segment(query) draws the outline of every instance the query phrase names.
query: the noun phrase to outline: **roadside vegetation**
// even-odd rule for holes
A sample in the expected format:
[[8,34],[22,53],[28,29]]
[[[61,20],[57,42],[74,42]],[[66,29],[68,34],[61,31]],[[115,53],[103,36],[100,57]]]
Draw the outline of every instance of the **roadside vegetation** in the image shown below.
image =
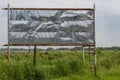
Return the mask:
[[[41,51],[37,50],[37,63],[35,67],[33,64],[33,53],[30,54],[26,51],[16,51],[11,51],[11,60],[9,63],[6,58],[7,56],[5,51],[3,55],[1,50],[0,53],[0,80],[120,80],[120,51],[118,50],[106,50],[98,49],[97,52],[97,74],[98,75],[94,76],[93,69],[89,63],[88,58],[88,54],[89,53],[85,52],[85,64],[83,64],[82,59],[82,54],[80,50],[59,50]],[[22,52],[22,54],[17,54],[20,53],[21,53]]]

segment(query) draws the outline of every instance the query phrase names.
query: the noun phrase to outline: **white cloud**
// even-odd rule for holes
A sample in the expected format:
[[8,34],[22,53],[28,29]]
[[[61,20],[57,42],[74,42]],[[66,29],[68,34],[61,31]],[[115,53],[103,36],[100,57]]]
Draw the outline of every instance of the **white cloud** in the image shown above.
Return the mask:
[[19,0],[9,0],[6,2],[10,3],[11,7],[84,7],[89,6],[90,7],[93,3],[94,0],[88,0],[90,1],[86,0],[28,0],[30,1],[26,0],[23,1]]
[[96,0],[96,4],[97,6],[98,12],[106,13],[106,14],[110,13],[111,14],[116,15],[120,14],[120,10],[119,3],[120,5],[120,0],[115,1],[117,0]]

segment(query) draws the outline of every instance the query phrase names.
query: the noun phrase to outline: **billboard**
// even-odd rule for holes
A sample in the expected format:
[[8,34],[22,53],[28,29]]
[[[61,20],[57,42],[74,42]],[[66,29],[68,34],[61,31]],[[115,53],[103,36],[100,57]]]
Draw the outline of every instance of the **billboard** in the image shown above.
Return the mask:
[[13,9],[9,10],[9,14],[8,22],[9,20],[8,29],[8,44],[94,44],[94,10],[63,10],[65,9],[57,10],[11,10]]

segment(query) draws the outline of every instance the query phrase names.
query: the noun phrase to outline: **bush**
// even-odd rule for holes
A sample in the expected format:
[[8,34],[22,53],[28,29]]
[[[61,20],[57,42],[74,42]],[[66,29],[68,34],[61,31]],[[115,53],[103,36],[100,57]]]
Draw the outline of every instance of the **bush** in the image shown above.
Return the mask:
[[58,61],[56,64],[56,66],[53,71],[54,75],[59,76],[67,76],[69,73],[69,67],[67,62],[65,61]]
[[80,66],[84,64],[80,63],[77,59],[74,59],[69,62],[70,69],[73,74],[78,73],[80,73],[82,69],[82,66]]

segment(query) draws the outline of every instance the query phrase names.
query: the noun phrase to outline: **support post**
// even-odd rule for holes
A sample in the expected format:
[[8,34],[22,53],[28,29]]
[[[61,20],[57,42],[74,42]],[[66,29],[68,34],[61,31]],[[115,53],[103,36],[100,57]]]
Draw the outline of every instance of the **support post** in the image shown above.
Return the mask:
[[10,62],[10,48],[8,44],[8,48],[7,57],[8,62]]
[[95,73],[95,77],[96,75],[96,44],[94,47],[94,68],[95,72],[94,70]]
[[90,63],[90,45],[88,48],[89,60]]
[[[10,61],[10,52],[9,41],[8,42],[8,48],[7,57],[9,63]],[[8,30],[9,28],[9,18],[10,20],[9,15],[10,5],[8,3]],[[8,31],[8,41],[9,39],[9,29]]]
[[33,64],[36,65],[36,44],[34,47],[34,53],[33,60]]
[[29,55],[31,53],[30,44],[29,46]]
[[84,47],[82,47],[82,57],[83,65],[85,61],[84,54]]
[[95,4],[93,5],[94,9],[94,73],[96,77],[96,39],[95,34],[96,36],[95,32],[96,34],[95,29]]

